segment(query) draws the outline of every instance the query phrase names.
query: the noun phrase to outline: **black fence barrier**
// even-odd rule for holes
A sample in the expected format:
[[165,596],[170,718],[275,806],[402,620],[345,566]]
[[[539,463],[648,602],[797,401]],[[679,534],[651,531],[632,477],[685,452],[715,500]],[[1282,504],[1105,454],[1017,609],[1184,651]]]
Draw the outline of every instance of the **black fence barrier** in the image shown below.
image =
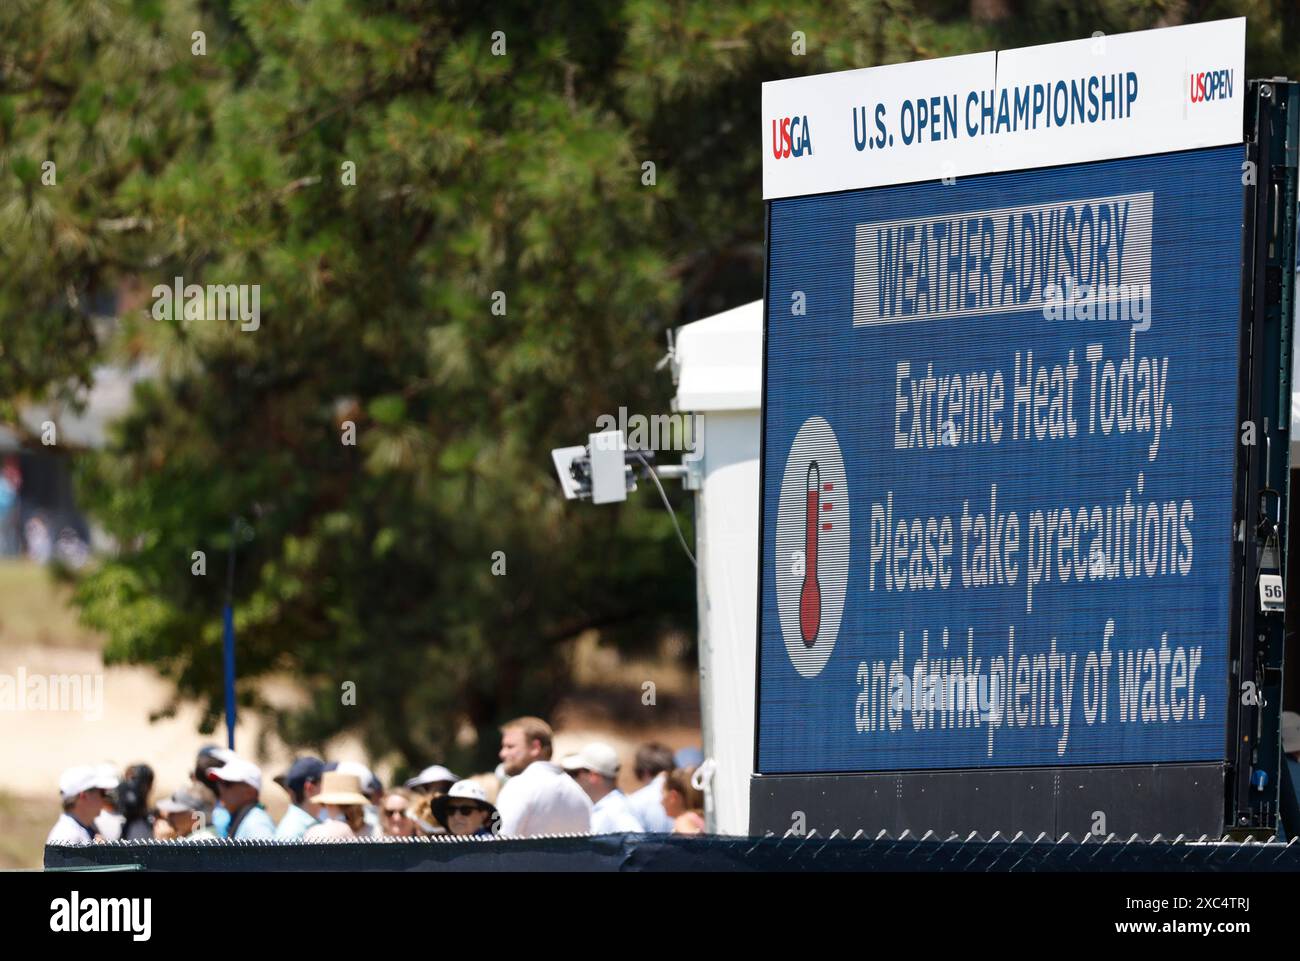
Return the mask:
[[1300,871],[1300,843],[1211,840],[1154,840],[1022,838],[887,838],[753,837],[629,835],[559,836],[524,839],[393,839],[311,843],[210,840],[190,843],[143,841],[46,847],[44,865],[48,871],[205,871],[277,872],[294,871],[454,871],[458,872],[543,871],[615,872],[624,871],[950,872],[1169,872]]

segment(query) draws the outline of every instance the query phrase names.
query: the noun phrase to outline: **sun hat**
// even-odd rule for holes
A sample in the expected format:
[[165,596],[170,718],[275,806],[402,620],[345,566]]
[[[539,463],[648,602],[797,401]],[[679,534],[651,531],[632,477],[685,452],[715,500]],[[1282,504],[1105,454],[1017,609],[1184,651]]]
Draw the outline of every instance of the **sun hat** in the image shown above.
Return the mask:
[[312,799],[316,804],[335,805],[366,805],[370,801],[361,791],[361,782],[357,775],[335,770],[324,772],[321,782],[321,791]]
[[478,806],[487,812],[489,820],[496,814],[496,807],[489,802],[482,786],[475,781],[466,779],[459,781],[452,785],[448,792],[435,798],[431,805],[431,810],[435,818],[443,827],[447,827],[446,810],[450,803],[456,800],[468,800],[477,802]]
[[352,761],[329,762],[324,767],[325,772],[335,771],[356,776],[358,779],[361,791],[366,794],[382,791],[383,786],[382,782],[369,767],[360,762]]
[[404,782],[404,787],[411,789],[442,782],[452,783],[460,781],[460,777],[444,766],[435,764],[425,768],[414,777]]

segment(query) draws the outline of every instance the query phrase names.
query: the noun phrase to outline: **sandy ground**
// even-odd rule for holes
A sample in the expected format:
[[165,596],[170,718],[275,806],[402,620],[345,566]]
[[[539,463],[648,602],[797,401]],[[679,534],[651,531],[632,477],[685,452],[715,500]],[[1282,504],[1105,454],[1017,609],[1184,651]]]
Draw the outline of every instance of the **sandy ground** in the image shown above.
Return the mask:
[[[152,672],[140,667],[104,667],[98,651],[28,647],[0,649],[0,674],[16,677],[20,669],[31,675],[77,674],[102,677],[102,703],[84,696],[70,711],[32,708],[14,712],[0,710],[0,724],[18,736],[0,738],[0,788],[19,794],[47,795],[56,800],[58,773],[76,764],[111,762],[119,771],[141,760],[154,767],[157,787],[166,791],[185,782],[197,750],[206,741],[197,732],[199,711],[191,706],[180,708],[175,717],[149,724],[148,715],[167,703],[167,685]],[[254,744],[259,729],[255,719],[237,725],[236,744]],[[275,770],[288,761],[288,753],[282,751],[257,760]],[[224,743],[224,728],[218,736],[206,740],[211,743]]]
[[[44,836],[59,814],[57,783],[61,771],[76,764],[108,762],[120,770],[135,762],[149,762],[156,774],[155,800],[186,782],[198,746],[214,741],[197,735],[198,710],[183,706],[174,717],[150,723],[147,716],[167,702],[167,685],[146,667],[104,667],[97,651],[25,647],[0,649],[0,675],[16,676],[20,667],[31,674],[103,674],[103,697],[100,711],[74,710],[0,711],[0,868],[39,868]],[[675,748],[699,744],[698,728],[686,725],[634,731],[599,717],[584,717],[579,707],[569,706],[564,712],[564,727],[556,733],[555,757],[575,751],[590,740],[603,740],[614,746],[623,758],[622,787],[635,789],[630,770],[637,745],[651,736]],[[292,754],[281,746],[268,755],[254,758],[264,769],[263,803],[277,820],[287,805],[287,795],[269,779],[287,767]],[[339,738],[327,753],[328,758],[366,760],[357,741]],[[259,728],[254,718],[237,726],[236,745],[255,745]],[[381,778],[390,773],[380,768]]]
[[[57,784],[60,772],[76,764],[110,763],[120,771],[132,763],[145,762],[155,769],[155,799],[186,783],[197,749],[205,743],[224,743],[224,727],[211,738],[198,734],[198,710],[184,705],[175,716],[150,723],[148,716],[168,703],[169,685],[149,669],[137,666],[104,668],[99,651],[99,639],[79,628],[66,607],[66,593],[50,585],[43,572],[0,562],[0,868],[39,868],[44,837],[59,814]],[[556,758],[575,750],[591,739],[610,742],[623,757],[622,787],[632,789],[631,765],[636,746],[644,740],[659,739],[674,749],[699,743],[698,709],[692,688],[693,669],[677,658],[669,665],[620,664],[610,651],[592,649],[580,653],[579,682],[591,686],[586,695],[575,698],[556,712]],[[286,768],[292,754],[273,738],[270,754],[254,756],[259,730],[257,719],[251,716],[236,727],[236,746],[264,768],[263,802],[277,819],[287,806],[287,795],[269,779]],[[83,675],[82,700],[70,698],[57,710],[13,703],[16,682],[24,676]],[[638,706],[641,677],[672,678],[663,688],[676,690],[676,708],[648,713]],[[327,758],[367,760],[357,738],[341,738],[328,746]],[[295,697],[291,683],[281,681],[264,691],[271,699]],[[96,680],[85,686],[85,676],[102,677],[102,699],[94,696]],[[391,771],[377,764],[379,776],[389,780]],[[632,702],[632,709],[610,710],[610,706]]]
[[[57,780],[62,770],[77,764],[110,763],[120,771],[132,763],[145,762],[155,768],[156,788],[164,793],[185,783],[197,749],[205,743],[224,744],[225,728],[209,739],[197,734],[199,713],[194,706],[182,706],[175,716],[150,723],[148,717],[167,702],[169,685],[146,667],[104,667],[98,650],[30,647],[0,647],[0,674],[17,680],[21,675],[82,675],[84,691],[95,688],[85,677],[102,677],[102,697],[84,696],[69,709],[0,710],[0,791],[57,799]],[[556,736],[555,753],[558,758],[599,737],[616,747],[629,768],[637,745],[652,735],[675,748],[698,743],[698,729],[688,725],[628,730],[627,725],[586,713],[571,704],[563,712],[563,723]],[[240,721],[236,729],[236,747],[263,767],[267,780],[289,764],[293,754],[278,744],[267,755],[256,756],[252,750],[260,731],[256,717]],[[358,740],[342,737],[329,745],[329,758],[366,760]],[[381,777],[391,774],[380,765],[377,770]],[[274,806],[278,799],[266,797],[267,806]],[[277,789],[268,784],[268,795]]]
[[[84,688],[85,675],[102,677],[102,697],[70,698],[60,710],[33,708],[9,709],[0,691],[0,728],[0,867],[39,867],[42,839],[59,814],[58,778],[65,768],[86,763],[110,763],[120,772],[133,763],[146,762],[155,770],[155,799],[186,783],[198,749],[205,743],[225,743],[225,729],[207,739],[198,733],[198,709],[183,705],[175,716],[150,723],[148,716],[168,703],[168,685],[150,670],[140,667],[104,667],[98,651],[55,647],[0,647],[0,679],[38,676],[82,674]],[[277,818],[287,806],[287,797],[269,778],[287,767],[292,754],[278,744],[268,755],[252,757],[264,768],[263,801]],[[238,724],[236,747],[255,745],[260,728],[256,718]],[[330,757],[364,759],[355,740],[339,739]]]

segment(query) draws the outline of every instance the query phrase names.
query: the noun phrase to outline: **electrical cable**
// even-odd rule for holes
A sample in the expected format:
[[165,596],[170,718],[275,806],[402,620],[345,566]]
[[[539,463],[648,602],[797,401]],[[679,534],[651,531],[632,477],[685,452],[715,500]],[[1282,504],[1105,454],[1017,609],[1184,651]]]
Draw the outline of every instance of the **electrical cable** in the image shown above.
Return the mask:
[[[1259,489],[1261,519],[1257,527],[1257,538],[1260,531],[1266,527],[1268,531],[1264,539],[1264,543],[1261,554],[1266,556],[1271,542],[1278,555],[1278,575],[1285,576],[1281,564],[1281,556],[1279,526],[1267,513],[1265,500],[1266,494],[1272,494],[1278,498],[1280,507],[1280,493],[1272,488],[1266,486]],[[1263,572],[1263,567],[1257,564],[1254,590],[1258,591],[1260,579]]]
[[679,542],[693,565],[698,568],[697,560],[690,549],[678,523],[674,510],[670,502],[653,466],[649,463],[639,451],[634,450],[630,452],[641,462],[657,488],[665,507],[669,513]]

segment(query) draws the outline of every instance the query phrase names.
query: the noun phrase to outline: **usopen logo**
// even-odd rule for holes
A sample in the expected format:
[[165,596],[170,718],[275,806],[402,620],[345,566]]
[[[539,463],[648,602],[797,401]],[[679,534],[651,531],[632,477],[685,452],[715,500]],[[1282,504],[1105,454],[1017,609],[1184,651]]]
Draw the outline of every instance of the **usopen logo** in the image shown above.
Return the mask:
[[811,156],[813,152],[811,133],[807,115],[775,119],[771,120],[772,138],[771,144],[773,155],[777,160],[792,157],[798,158],[806,154]]
[[1226,68],[1213,71],[1192,72],[1189,76],[1189,102],[1194,103],[1203,103],[1232,98],[1234,87],[1234,70]]

